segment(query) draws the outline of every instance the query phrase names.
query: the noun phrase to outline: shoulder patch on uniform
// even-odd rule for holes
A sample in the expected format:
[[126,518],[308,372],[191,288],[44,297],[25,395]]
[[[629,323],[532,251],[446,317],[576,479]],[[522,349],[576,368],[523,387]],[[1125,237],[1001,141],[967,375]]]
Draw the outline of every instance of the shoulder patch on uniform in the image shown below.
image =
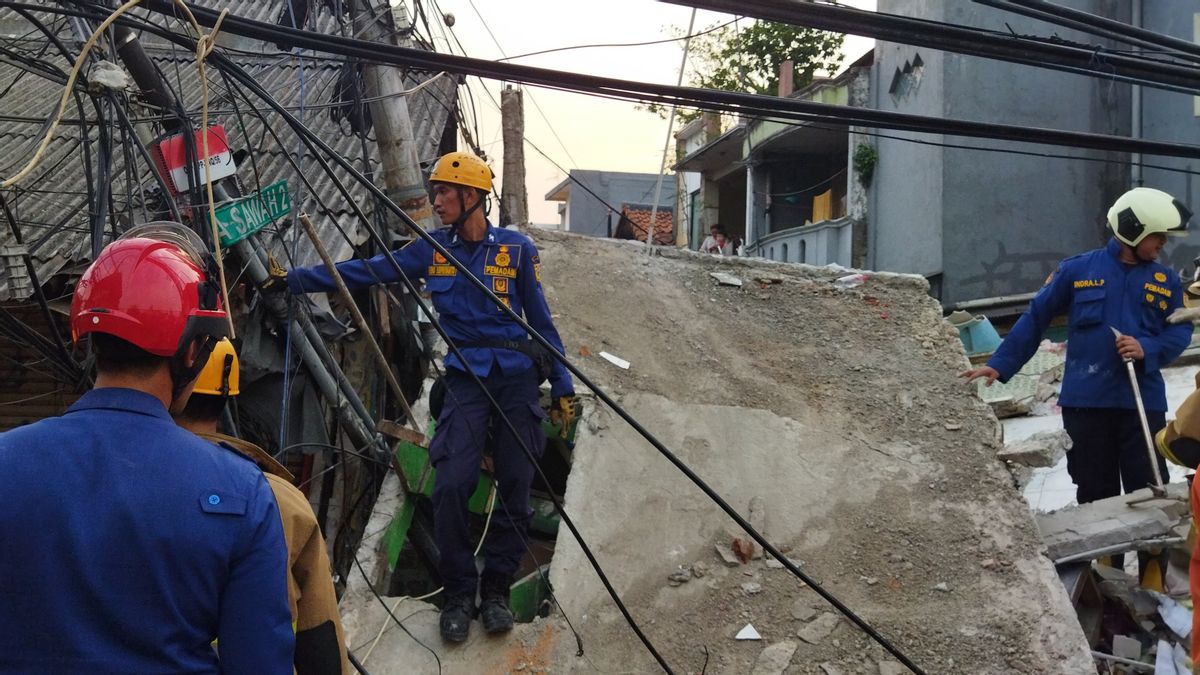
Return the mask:
[[234,515],[238,516],[245,515],[247,508],[247,501],[244,497],[217,490],[210,490],[202,493],[199,498],[200,507],[203,512],[224,515]]

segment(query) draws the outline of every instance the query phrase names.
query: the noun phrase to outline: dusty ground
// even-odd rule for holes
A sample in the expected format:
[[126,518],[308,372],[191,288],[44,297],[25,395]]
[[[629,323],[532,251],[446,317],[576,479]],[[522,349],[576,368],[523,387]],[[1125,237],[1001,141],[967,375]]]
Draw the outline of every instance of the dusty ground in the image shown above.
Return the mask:
[[[649,259],[639,245],[539,232],[543,281],[569,356],[745,516],[753,497],[764,503],[766,534],[816,580],[856,611],[929,673],[1095,673],[1074,613],[1040,545],[1031,515],[996,456],[999,423],[954,375],[968,365],[955,333],[944,327],[937,304],[926,296],[923,279],[875,274],[861,287],[840,291],[830,283],[843,273],[795,265],[707,257],[672,250]],[[622,420],[591,402],[566,497],[568,510],[634,615],[676,672],[750,673],[764,648],[789,640],[798,644],[790,659],[770,672],[836,674],[891,672],[886,653],[843,618],[824,636],[817,628],[838,613],[786,571],[759,561],[727,567],[714,548],[730,544],[734,524]],[[419,614],[410,622],[444,658],[445,672],[653,672],[654,663],[624,623],[564,527],[551,573],[560,602],[583,637],[586,655],[579,659],[560,618],[523,627],[507,643],[473,638],[466,649],[444,650],[436,643],[432,611]],[[368,665],[372,672],[405,672],[432,659],[394,630],[386,634]],[[348,626],[355,647],[373,638],[382,612],[374,607],[360,629]],[[726,271],[744,280],[742,288],[716,285],[710,271]],[[764,640],[736,642],[732,635],[751,622]],[[626,372],[597,356],[602,349],[633,362]],[[672,585],[667,576],[697,568],[687,582]],[[764,288],[753,279],[766,273],[781,280]]]

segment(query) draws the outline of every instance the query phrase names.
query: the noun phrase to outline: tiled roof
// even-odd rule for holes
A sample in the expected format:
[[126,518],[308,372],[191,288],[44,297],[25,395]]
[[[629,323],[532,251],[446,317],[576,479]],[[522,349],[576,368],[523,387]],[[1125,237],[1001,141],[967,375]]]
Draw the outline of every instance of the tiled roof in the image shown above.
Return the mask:
[[[42,283],[68,266],[91,258],[86,206],[88,188],[79,136],[78,110],[73,103],[36,171],[13,188],[1,192],[11,206]],[[273,45],[229,35],[218,40],[232,58],[342,156],[353,160],[358,170],[378,170],[378,156],[373,131],[366,136],[367,163],[363,163],[363,142],[345,119],[333,120],[331,101],[342,69],[339,61],[326,57],[304,58],[280,51]],[[253,154],[240,163],[238,177],[247,192],[256,189],[256,169],[263,185],[286,178],[295,205],[311,214],[323,241],[336,260],[350,257],[351,246],[321,212],[286,158],[299,152],[299,143],[283,122],[274,116],[272,126],[285,146],[281,148],[239,97],[246,126],[243,132],[221,74],[210,66],[210,123],[224,123],[233,149],[247,149]],[[0,176],[9,176],[25,164],[42,137],[45,117],[55,108],[62,91],[60,84],[22,71],[6,61],[0,64]],[[438,154],[439,145],[457,95],[455,79],[445,76],[407,99],[420,159],[426,170]],[[127,180],[125,146],[115,128],[111,186],[113,207],[120,227],[125,227],[130,209],[136,223],[154,215],[143,213],[141,188],[151,194],[156,182],[131,147],[129,163],[139,175]],[[142,40],[150,56],[199,123],[199,78],[192,53],[146,37]],[[338,190],[306,152],[298,163],[341,225],[360,243],[367,239]],[[195,0],[199,5],[228,7],[233,14],[275,23],[288,0]],[[271,249],[283,263],[308,264],[320,262],[308,241],[296,227],[282,236],[269,237]],[[0,13],[0,29],[9,36],[30,32],[33,27],[7,9]],[[129,113],[150,136],[161,133],[152,110],[134,104]],[[322,2],[312,3],[321,10],[308,26],[321,32],[336,33],[341,29]],[[344,171],[336,170],[355,201],[371,216],[372,200]],[[25,50],[38,52],[46,42],[38,37],[16,45]],[[66,70],[70,66],[50,48],[41,56]],[[406,72],[407,88],[429,78],[428,73]],[[13,242],[6,222],[0,220],[0,248]],[[93,124],[90,132],[94,167],[98,133]],[[95,114],[85,96],[84,113],[90,121]],[[8,297],[5,280],[0,281],[0,298]],[[40,16],[53,26],[56,21],[50,14]],[[295,234],[301,235],[298,244],[289,243]],[[68,45],[77,42],[63,31]]]
[[[674,223],[674,213],[673,208],[660,206],[654,215],[656,223],[654,238],[654,243],[658,245],[671,245],[675,244]],[[640,241],[645,241],[649,223],[651,222],[652,207],[645,205],[636,205],[624,204],[622,208],[622,215],[632,223],[636,238]]]

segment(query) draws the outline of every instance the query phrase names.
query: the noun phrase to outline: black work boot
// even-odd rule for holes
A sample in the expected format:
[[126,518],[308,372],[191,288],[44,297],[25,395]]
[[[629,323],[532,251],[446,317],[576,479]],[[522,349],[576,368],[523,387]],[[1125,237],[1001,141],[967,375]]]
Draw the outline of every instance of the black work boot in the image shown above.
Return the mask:
[[459,595],[447,598],[441,612],[439,623],[440,631],[442,639],[447,642],[460,643],[467,639],[469,632],[469,627],[475,611],[473,598],[466,595]]
[[491,633],[498,633],[510,631],[514,625],[514,618],[509,603],[511,577],[490,574],[485,571],[481,579],[480,593],[481,601],[479,610],[482,623],[486,632]]

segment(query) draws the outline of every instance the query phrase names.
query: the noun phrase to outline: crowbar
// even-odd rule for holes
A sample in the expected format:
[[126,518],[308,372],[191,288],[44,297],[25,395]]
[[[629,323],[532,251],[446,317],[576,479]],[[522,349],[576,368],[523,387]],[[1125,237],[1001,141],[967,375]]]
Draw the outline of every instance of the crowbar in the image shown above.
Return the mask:
[[[1155,481],[1155,486],[1151,486],[1151,491],[1157,496],[1163,496],[1165,492],[1161,474],[1157,460],[1157,456],[1137,378],[1134,364],[1131,358],[1121,357],[1125,364],[1133,392],[1143,432],[1150,463]],[[1124,336],[1116,327],[1110,327],[1117,339]]]

